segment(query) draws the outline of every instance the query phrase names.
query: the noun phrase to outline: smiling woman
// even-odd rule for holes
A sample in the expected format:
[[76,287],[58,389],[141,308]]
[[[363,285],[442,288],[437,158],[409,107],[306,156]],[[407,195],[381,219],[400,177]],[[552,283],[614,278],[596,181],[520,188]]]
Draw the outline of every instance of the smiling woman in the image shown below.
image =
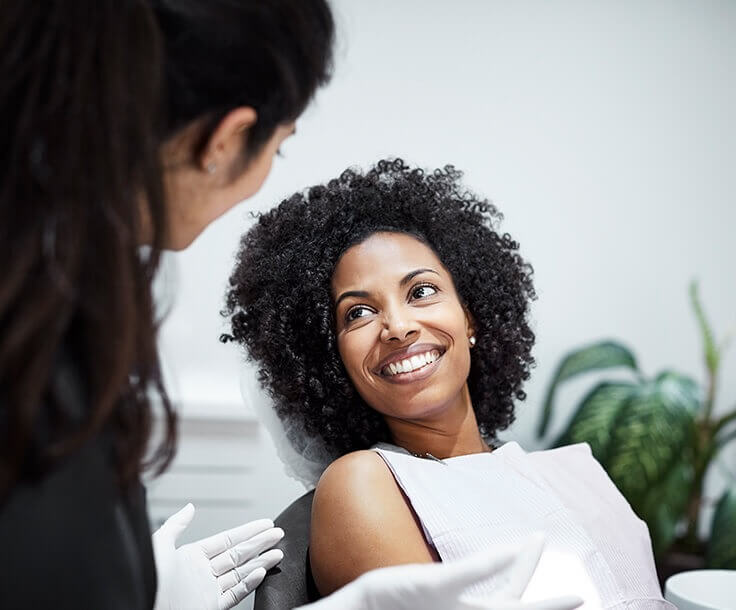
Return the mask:
[[[455,299],[455,308],[472,317],[477,345],[466,377],[481,435],[490,441],[513,421],[514,400],[526,397],[521,387],[529,374],[534,336],[526,320],[530,301],[534,296],[530,268],[518,254],[518,244],[507,234],[497,233],[493,228],[502,217],[491,203],[468,192],[460,182],[461,173],[450,166],[430,173],[410,168],[402,160],[383,160],[367,173],[349,170],[325,186],[315,186],[284,201],[279,207],[262,216],[256,226],[243,237],[228,295],[226,312],[231,318],[231,338],[243,344],[260,366],[260,373],[275,401],[279,416],[298,422],[299,435],[290,440],[300,449],[312,438],[320,438],[335,457],[393,439],[386,423],[347,374],[340,350],[356,345],[375,324],[367,322],[380,310],[382,316],[399,316],[394,323],[405,325],[404,310],[397,307],[398,294],[410,301],[412,311],[432,311],[420,303]],[[361,286],[350,262],[383,250],[384,245],[391,246],[382,259],[373,261],[362,269],[364,279],[372,268],[390,276]],[[405,265],[398,259],[406,247],[414,254],[414,265]],[[387,303],[361,300],[361,294],[371,291]],[[431,342],[450,347],[447,335],[439,332]],[[396,293],[389,295],[383,283],[387,278]],[[404,277],[421,269],[433,269],[415,277]],[[409,239],[389,240],[389,234]]]
[[[524,398],[522,384],[529,375],[534,337],[527,323],[529,302],[534,296],[530,271],[511,236],[496,232],[497,209],[462,188],[459,172],[450,167],[430,173],[411,169],[398,160],[380,162],[366,174],[350,170],[326,184],[295,195],[264,216],[243,238],[227,301],[233,335],[260,364],[261,381],[274,398],[276,413],[288,423],[297,450],[318,437],[337,459],[322,474],[314,496],[309,554],[314,579],[321,593],[330,593],[375,567],[458,559],[479,550],[517,543],[537,532],[544,532],[547,543],[524,595],[544,607],[550,596],[579,595],[589,608],[668,608],[658,588],[648,532],[583,444],[548,452],[526,453],[513,442],[494,449],[496,434],[513,420],[514,400]],[[505,585],[503,578],[492,578],[473,588],[473,594],[491,601]]]

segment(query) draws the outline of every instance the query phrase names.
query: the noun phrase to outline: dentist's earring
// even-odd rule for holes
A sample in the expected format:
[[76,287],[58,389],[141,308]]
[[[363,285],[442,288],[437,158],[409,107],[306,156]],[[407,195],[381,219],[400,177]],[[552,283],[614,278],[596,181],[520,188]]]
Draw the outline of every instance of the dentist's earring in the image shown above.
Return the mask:
[[206,169],[209,174],[213,174],[216,172],[217,168],[216,164],[213,162],[211,162],[207,164]]
[[475,336],[473,335],[474,336],[470,336],[468,340],[469,340],[469,344],[471,348],[475,346],[477,341]]

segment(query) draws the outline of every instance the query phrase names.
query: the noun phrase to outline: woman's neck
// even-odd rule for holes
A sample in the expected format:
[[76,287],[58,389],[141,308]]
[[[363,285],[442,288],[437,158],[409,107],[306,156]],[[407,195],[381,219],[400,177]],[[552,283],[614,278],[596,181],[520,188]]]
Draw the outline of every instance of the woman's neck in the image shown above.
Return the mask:
[[435,415],[420,419],[412,420],[393,418],[387,418],[387,424],[391,433],[393,443],[415,454],[422,455],[428,453],[439,459],[457,456],[491,451],[490,447],[481,437],[467,387],[467,385],[453,404],[442,409]]

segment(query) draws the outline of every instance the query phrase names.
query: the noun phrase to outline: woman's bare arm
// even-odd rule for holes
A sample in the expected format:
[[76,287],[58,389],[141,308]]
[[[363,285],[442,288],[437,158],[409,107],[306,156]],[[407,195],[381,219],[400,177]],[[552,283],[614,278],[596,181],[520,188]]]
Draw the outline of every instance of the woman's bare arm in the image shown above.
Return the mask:
[[358,451],[339,458],[323,474],[317,486],[313,504],[310,544],[310,558],[313,575],[319,591],[326,596],[366,572],[375,568],[408,563],[428,563],[436,559],[425,540],[421,528],[389,469],[379,455],[372,451]]

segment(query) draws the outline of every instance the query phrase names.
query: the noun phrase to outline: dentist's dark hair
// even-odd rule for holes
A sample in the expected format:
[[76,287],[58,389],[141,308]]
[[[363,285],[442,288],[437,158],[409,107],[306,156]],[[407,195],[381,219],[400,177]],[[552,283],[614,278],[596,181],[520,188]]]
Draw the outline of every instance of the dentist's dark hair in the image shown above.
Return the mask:
[[[146,465],[162,471],[174,455],[177,419],[163,387],[156,350],[157,322],[151,288],[166,230],[165,203],[159,154],[162,143],[183,128],[196,123],[202,148],[227,111],[249,105],[258,112],[257,124],[246,134],[248,155],[254,155],[279,125],[297,117],[330,73],[334,22],[325,0],[88,0],[35,2],[7,0],[0,5],[0,116],[4,141],[0,151],[0,421],[0,500],[17,480],[39,477],[98,433],[113,435],[116,467],[122,483],[132,482]],[[162,411],[165,434],[148,462],[144,464],[155,405]],[[144,240],[152,245],[141,252],[138,245]]]

